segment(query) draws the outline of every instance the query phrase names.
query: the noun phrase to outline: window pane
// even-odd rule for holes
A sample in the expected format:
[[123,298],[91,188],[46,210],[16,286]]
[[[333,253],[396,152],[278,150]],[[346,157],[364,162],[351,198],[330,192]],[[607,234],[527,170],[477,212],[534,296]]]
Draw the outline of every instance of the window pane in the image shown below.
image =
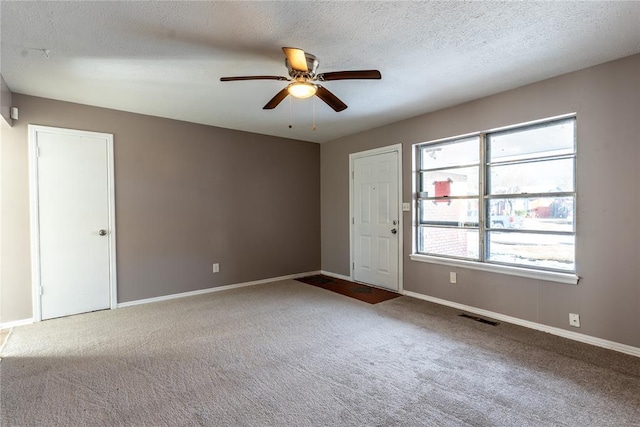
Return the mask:
[[440,143],[421,147],[421,160],[422,162],[421,169],[430,169],[447,167],[451,166],[472,164],[479,163],[479,137],[473,137],[448,143]]
[[535,231],[549,231],[574,232],[574,197],[569,197],[547,198],[522,198],[500,199],[491,199],[489,203],[489,228],[517,228]]
[[478,259],[479,243],[479,235],[478,230],[454,228],[420,227],[418,235],[418,251],[422,253],[438,255],[442,255],[474,259]]
[[457,199],[442,202],[421,200],[419,203],[420,222],[424,224],[452,226],[463,226],[478,227],[478,199]]
[[489,162],[532,158],[545,156],[569,154],[574,152],[575,133],[574,118],[568,120],[530,128],[512,130],[490,134],[488,138]]
[[575,251],[575,236],[567,236],[527,233],[488,232],[487,259],[491,261],[545,269],[551,269],[571,272],[575,271],[574,255]]
[[421,197],[465,196],[470,195],[478,195],[479,187],[479,167],[471,167],[469,168],[463,168],[440,171],[428,172],[421,172]]
[[561,160],[545,161],[498,166],[491,166],[490,171],[489,194],[509,194],[559,192],[570,192],[574,191],[574,159],[563,159]]

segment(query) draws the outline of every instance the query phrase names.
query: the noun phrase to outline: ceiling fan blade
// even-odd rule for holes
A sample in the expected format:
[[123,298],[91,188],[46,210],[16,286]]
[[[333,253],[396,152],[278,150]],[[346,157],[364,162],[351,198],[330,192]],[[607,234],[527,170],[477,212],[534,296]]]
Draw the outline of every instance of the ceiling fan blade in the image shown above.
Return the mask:
[[275,95],[263,108],[264,109],[273,109],[281,103],[288,95],[289,94],[287,88],[284,88]]
[[359,70],[357,71],[343,71],[322,73],[317,75],[317,80],[324,81],[338,80],[355,79],[381,79],[381,73],[377,70]]
[[237,76],[235,77],[222,77],[221,76],[220,81],[224,82],[227,81],[234,81],[255,80],[276,80],[285,81],[289,80],[288,78],[281,76]]
[[291,68],[297,71],[304,72],[308,72],[307,60],[305,54],[305,53],[302,49],[287,47],[282,47]]
[[331,92],[325,88],[318,85],[316,94],[320,99],[326,103],[333,109],[337,112],[343,111],[348,106],[338,98]]

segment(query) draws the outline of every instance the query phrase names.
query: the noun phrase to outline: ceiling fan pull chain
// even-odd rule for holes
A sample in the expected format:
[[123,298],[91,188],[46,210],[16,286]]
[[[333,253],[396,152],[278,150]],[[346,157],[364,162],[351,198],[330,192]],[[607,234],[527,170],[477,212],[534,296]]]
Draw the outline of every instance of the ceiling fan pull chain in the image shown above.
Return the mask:
[[287,97],[289,98],[289,129],[292,129],[292,110],[292,98],[291,96]]
[[312,130],[314,131],[317,129],[316,124],[316,104],[315,97],[313,97],[312,100],[312,105],[313,123]]

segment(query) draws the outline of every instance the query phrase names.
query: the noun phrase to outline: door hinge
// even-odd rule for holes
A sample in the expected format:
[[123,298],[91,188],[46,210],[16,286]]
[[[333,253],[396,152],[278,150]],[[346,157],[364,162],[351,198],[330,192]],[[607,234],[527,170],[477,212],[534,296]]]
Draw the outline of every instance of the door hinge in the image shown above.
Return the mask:
[[355,270],[355,263],[352,263],[352,270]]
[[40,147],[38,146],[36,146],[36,152],[35,154],[37,158],[40,157]]
[[39,288],[39,295],[42,296],[44,292],[43,293],[43,288],[41,285]]
[[355,220],[353,216],[352,219],[352,224],[355,224]]
[[356,178],[355,177],[355,171],[352,171],[352,179]]

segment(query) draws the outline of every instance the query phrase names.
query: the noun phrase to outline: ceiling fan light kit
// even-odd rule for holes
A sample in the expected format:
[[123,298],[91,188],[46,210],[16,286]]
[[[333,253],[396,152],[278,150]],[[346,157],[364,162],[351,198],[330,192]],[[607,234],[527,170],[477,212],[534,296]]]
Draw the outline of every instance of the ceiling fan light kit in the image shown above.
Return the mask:
[[302,99],[311,97],[316,94],[317,88],[314,84],[306,82],[295,82],[287,85],[287,90],[289,94],[297,98],[301,98]]
[[269,80],[291,81],[290,85],[278,92],[262,109],[272,109],[279,105],[288,95],[298,98],[308,98],[316,95],[336,112],[343,111],[348,106],[327,89],[314,82],[323,81],[363,79],[381,79],[381,73],[377,70],[342,71],[316,74],[319,62],[315,56],[298,48],[282,47],[286,57],[285,64],[288,70],[289,78],[280,76],[250,76],[222,77],[220,81]]

